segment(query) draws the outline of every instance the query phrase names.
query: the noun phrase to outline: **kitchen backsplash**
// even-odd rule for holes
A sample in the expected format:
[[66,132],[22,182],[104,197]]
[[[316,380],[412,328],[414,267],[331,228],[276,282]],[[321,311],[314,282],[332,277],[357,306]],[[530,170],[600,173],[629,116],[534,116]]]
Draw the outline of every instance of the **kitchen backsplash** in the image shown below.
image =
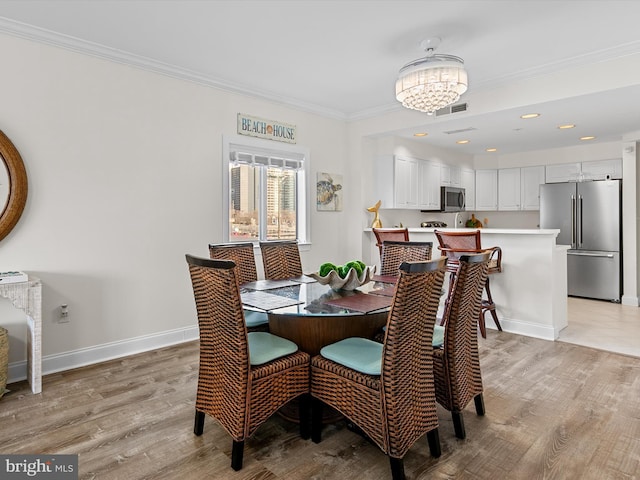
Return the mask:
[[[539,211],[466,211],[459,214],[463,224],[470,218],[473,213],[477,219],[483,222],[487,228],[537,229],[539,224]],[[414,210],[390,209],[381,209],[379,212],[383,227],[392,227],[401,225],[411,228],[418,228],[422,222],[431,221],[441,221],[446,223],[449,228],[454,228],[455,213],[431,212],[425,213]],[[371,220],[371,215],[367,214],[367,221]],[[370,227],[370,223],[366,226]]]

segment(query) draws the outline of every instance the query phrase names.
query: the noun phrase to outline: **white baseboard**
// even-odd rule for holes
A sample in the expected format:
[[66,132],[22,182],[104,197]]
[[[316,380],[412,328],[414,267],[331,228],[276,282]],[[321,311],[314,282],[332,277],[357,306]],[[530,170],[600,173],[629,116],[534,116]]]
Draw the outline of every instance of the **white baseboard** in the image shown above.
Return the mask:
[[[559,331],[555,332],[553,327],[538,324],[534,324],[525,321],[514,319],[505,318],[500,316],[499,319],[501,325],[504,331],[525,336],[543,339],[553,341],[559,337]],[[485,320],[486,328],[488,329],[497,330],[497,329],[489,315],[487,315]]]
[[640,305],[639,298],[636,296],[623,295],[621,301],[622,305],[634,306],[636,307]]
[[[49,374],[72,369],[144,352],[199,339],[199,331],[197,326],[193,326],[124,340],[58,354],[44,356],[42,360],[42,370],[43,376]],[[8,384],[27,379],[27,361],[22,361],[9,364],[8,375]]]

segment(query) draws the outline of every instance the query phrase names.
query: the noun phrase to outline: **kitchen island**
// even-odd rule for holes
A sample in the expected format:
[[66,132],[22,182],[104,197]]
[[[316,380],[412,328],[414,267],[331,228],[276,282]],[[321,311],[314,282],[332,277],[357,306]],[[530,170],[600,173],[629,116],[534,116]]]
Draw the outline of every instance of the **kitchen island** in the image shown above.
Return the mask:
[[[567,265],[566,254],[569,247],[565,245],[556,245],[557,229],[500,229],[482,228],[482,246],[487,248],[497,246],[502,247],[502,272],[491,276],[491,289],[497,312],[503,330],[514,333],[550,340],[557,339],[561,330],[567,326]],[[375,237],[371,229],[365,229],[363,236],[363,260],[370,265],[380,265],[380,259]],[[433,232],[434,228],[409,228],[409,236],[411,241],[426,241],[433,242],[433,257],[439,256],[438,242]],[[487,314],[485,323],[488,329],[496,329],[493,319]],[[463,231],[472,229],[439,229],[445,231]]]

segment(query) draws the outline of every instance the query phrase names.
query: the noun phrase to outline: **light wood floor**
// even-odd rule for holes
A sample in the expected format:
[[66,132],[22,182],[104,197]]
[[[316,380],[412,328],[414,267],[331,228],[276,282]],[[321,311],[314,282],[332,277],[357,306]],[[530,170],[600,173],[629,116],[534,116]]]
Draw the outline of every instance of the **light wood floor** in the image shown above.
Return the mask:
[[572,297],[568,297],[568,326],[560,332],[559,340],[565,342],[592,347],[614,352],[640,357],[640,308],[603,301],[592,300]]
[[[204,435],[198,438],[192,433],[198,357],[197,343],[193,342],[45,377],[42,394],[32,396],[25,381],[10,385],[12,392],[0,400],[0,452],[79,454],[80,479],[147,479],[362,480],[390,478],[388,459],[374,446],[346,428],[342,421],[325,428],[320,445],[299,438],[296,426],[276,416],[263,425],[246,444],[244,469],[234,473],[230,468],[230,438],[212,419],[206,418]],[[449,413],[439,408],[442,455],[438,460],[430,456],[426,438],[419,440],[404,458],[408,479],[492,479],[625,480],[640,478],[640,359],[560,342],[552,342],[489,330],[487,340],[481,339],[481,359],[485,388],[486,417],[477,417],[471,404],[464,413],[468,439],[462,441],[455,439]]]

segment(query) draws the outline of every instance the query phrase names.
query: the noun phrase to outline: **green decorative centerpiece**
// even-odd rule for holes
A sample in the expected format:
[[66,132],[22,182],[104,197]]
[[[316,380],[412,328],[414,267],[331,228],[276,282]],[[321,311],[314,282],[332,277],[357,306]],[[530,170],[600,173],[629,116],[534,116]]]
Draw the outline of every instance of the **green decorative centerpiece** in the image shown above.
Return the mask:
[[320,283],[325,285],[327,284],[334,290],[352,290],[371,281],[377,266],[367,266],[361,261],[354,260],[339,266],[329,262],[322,264],[316,273],[308,274]]

